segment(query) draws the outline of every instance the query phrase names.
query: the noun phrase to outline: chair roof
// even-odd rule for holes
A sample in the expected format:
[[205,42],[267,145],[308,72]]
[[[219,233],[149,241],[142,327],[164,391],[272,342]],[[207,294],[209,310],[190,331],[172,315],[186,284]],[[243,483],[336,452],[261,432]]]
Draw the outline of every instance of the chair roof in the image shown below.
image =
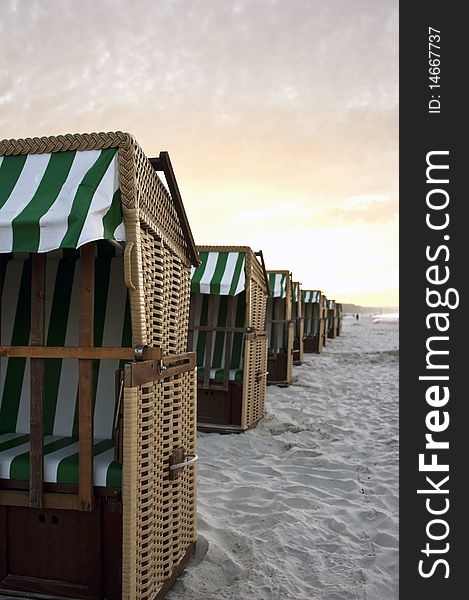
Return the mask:
[[[105,239],[111,241],[123,242],[126,238],[123,214],[123,204],[130,208],[137,203],[134,168],[141,169],[147,159],[131,135],[120,132],[70,135],[0,141],[0,253],[19,252],[46,252],[62,248],[77,248],[89,242]],[[163,171],[169,188],[168,201],[172,202],[183,236],[189,257],[193,265],[199,265],[197,252],[169,156],[168,152],[161,152],[157,159],[149,159],[153,169]]]

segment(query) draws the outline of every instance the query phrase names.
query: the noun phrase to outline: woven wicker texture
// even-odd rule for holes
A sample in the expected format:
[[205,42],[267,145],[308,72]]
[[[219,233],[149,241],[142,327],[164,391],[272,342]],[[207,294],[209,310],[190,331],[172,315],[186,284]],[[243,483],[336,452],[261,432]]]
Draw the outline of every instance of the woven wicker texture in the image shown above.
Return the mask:
[[[193,466],[186,468],[180,478],[170,482],[168,473],[169,456],[174,449],[183,448],[187,454],[195,451],[196,421],[196,391],[195,370],[164,379],[149,386],[128,390],[129,405],[137,399],[137,414],[133,430],[124,426],[124,486],[126,486],[126,456],[134,462],[129,467],[129,482],[136,498],[124,508],[124,546],[123,569],[130,568],[132,573],[123,583],[123,597],[127,600],[148,600],[154,596],[180,563],[190,544],[196,540],[195,509],[195,470]],[[187,344],[190,288],[190,264],[185,243],[174,206],[156,174],[139,148],[135,146],[137,195],[139,199],[138,218],[126,219],[131,211],[124,212],[125,223],[130,225],[134,242],[130,259],[131,282],[135,288],[131,293],[134,342],[162,348],[164,355],[174,355],[185,352]],[[132,544],[125,546],[127,533]],[[136,527],[136,533],[131,532],[132,525]],[[130,448],[126,454],[126,442]]]
[[[250,375],[243,388],[242,427],[249,428],[265,415],[265,406],[266,379],[263,375],[267,370],[267,337],[259,337],[254,340],[246,341],[244,359],[244,372]],[[267,302],[267,288],[264,273],[259,262],[251,251],[247,256],[248,306],[248,327],[252,327],[259,331],[265,331],[265,326]]]
[[174,448],[184,447],[187,453],[195,453],[196,429],[196,392],[195,371],[170,377],[147,387],[126,389],[124,401],[125,417],[124,426],[126,434],[124,438],[124,481],[133,483],[133,490],[125,488],[124,517],[124,564],[129,567],[123,570],[123,599],[128,600],[148,600],[156,594],[178,565],[190,544],[196,540],[195,513],[196,489],[194,466],[186,467],[178,480],[170,481],[168,467],[170,454]]
[[[123,599],[128,600],[151,600],[171,575],[196,537],[195,518],[195,467],[190,466],[182,470],[179,479],[169,481],[169,456],[174,449],[183,448],[187,454],[195,451],[196,429],[196,378],[193,370],[139,387],[126,387],[124,391],[123,478],[122,489],[123,513]],[[0,141],[0,155],[11,155],[56,152],[67,150],[93,150],[118,147],[119,165],[119,183],[127,242],[124,255],[125,282],[129,290],[132,328],[132,343],[161,347],[165,356],[184,352],[187,344],[190,286],[190,264],[188,249],[173,201],[142,151],[130,134],[116,133],[74,134],[61,136]]]

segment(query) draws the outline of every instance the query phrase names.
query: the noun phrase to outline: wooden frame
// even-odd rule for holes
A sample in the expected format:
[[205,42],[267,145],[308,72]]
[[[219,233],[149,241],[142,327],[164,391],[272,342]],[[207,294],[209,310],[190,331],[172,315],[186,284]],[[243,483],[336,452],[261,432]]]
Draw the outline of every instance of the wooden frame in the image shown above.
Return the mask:
[[[109,347],[96,347],[78,346],[74,347],[70,346],[61,347],[43,346],[16,346],[0,345],[0,358],[5,357],[21,357],[35,359],[79,359],[102,360],[124,360],[131,361],[135,360],[135,349],[131,348]],[[163,356],[161,348],[142,348],[142,360],[161,360]]]
[[[43,500],[44,469],[43,460],[43,442],[44,438],[43,417],[44,373],[44,361],[40,358],[31,359],[30,376],[30,479],[29,507],[42,508]],[[45,281],[46,275],[45,256],[41,254],[33,254],[32,259],[31,304],[31,318],[30,341],[31,346],[43,346],[45,342]]]

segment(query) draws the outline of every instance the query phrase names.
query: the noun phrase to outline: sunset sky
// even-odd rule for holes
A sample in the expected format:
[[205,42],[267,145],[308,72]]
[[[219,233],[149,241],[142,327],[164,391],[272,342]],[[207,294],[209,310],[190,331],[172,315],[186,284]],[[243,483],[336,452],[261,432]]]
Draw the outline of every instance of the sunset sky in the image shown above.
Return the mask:
[[133,134],[149,157],[164,149],[169,151],[196,244],[248,244],[255,250],[262,249],[269,269],[290,269],[305,288],[323,289],[329,298],[365,305],[398,305],[398,0],[48,0],[0,0],[2,52],[0,56],[0,139],[77,132],[125,130]]

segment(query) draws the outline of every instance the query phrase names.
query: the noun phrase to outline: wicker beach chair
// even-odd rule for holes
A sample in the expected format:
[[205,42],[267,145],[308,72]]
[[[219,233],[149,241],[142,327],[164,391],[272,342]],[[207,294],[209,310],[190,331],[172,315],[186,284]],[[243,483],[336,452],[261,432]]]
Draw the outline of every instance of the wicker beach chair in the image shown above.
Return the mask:
[[297,282],[292,282],[292,320],[294,325],[293,348],[293,365],[301,365],[304,358],[304,322],[302,308],[302,296],[301,283]]
[[327,337],[333,339],[337,336],[337,315],[336,304],[335,300],[327,299]]
[[321,353],[325,342],[326,330],[326,318],[325,313],[326,297],[318,290],[302,290],[302,312],[304,324],[304,352],[309,353]]
[[266,373],[267,369],[267,348],[265,322],[268,286],[262,253],[254,253],[248,246],[198,246],[201,263],[199,267],[192,270],[189,349],[197,352],[198,406],[198,428],[205,431],[240,432],[255,426],[264,415]]
[[[0,369],[0,591],[31,598],[40,593],[59,598],[67,597],[103,600],[148,600],[162,597],[195,549],[195,484],[196,392],[195,355],[186,352],[188,325],[191,264],[198,265],[197,254],[167,152],[149,161],[131,136],[120,132],[0,141]],[[164,172],[168,189],[161,182],[156,171]]]
[[274,384],[282,386],[288,386],[292,379],[293,357],[293,331],[292,310],[292,283],[291,274],[288,270],[277,271],[267,270],[269,279],[270,295],[267,306],[267,321],[266,319],[268,338],[268,369],[267,384]]

